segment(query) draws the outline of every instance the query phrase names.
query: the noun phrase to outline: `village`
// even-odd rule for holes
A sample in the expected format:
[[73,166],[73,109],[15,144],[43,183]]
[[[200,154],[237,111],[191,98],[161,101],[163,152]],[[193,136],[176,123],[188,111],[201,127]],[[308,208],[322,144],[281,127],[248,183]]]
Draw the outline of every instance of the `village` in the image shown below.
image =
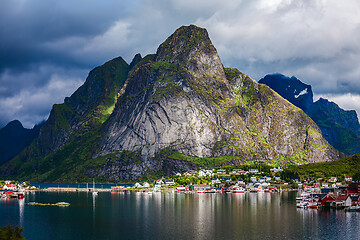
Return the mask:
[[[326,208],[344,209],[348,211],[355,211],[360,212],[360,182],[353,182],[352,176],[344,176],[343,181],[339,181],[337,177],[331,177],[328,179],[319,178],[315,180],[308,179],[302,182],[298,179],[292,179],[289,181],[284,181],[280,176],[283,169],[280,167],[275,167],[266,172],[262,172],[258,169],[251,169],[245,170],[237,168],[231,169],[200,169],[199,171],[191,170],[182,174],[179,173],[170,178],[162,178],[155,181],[153,187],[146,181],[142,184],[136,183],[132,189],[149,193],[165,191],[170,191],[181,192],[191,194],[195,193],[199,194],[216,193],[232,193],[239,194],[248,192],[261,193],[269,192],[298,191],[297,203],[296,207],[306,209],[311,208],[315,209]],[[124,191],[125,187],[113,187],[111,191]]]
[[14,198],[23,199],[25,194],[25,190],[34,189],[26,182],[19,183],[19,182],[7,180],[8,181],[0,181],[0,198]]
[[280,167],[274,167],[263,171],[256,168],[250,168],[246,170],[240,168],[214,169],[210,169],[190,170],[184,173],[179,173],[170,177],[163,177],[150,182],[137,183],[125,186],[121,184],[110,188],[66,188],[54,188],[38,189],[26,182],[21,183],[14,181],[0,181],[0,198],[15,198],[22,199],[27,191],[73,191],[110,192],[114,193],[119,192],[141,192],[151,194],[158,192],[174,192],[188,194],[230,193],[234,194],[278,192],[289,191],[298,191],[297,203],[296,206],[303,209],[314,208],[314,209],[327,208],[344,209],[348,211],[356,211],[360,212],[360,182],[353,182],[352,176],[344,176],[341,182],[335,176],[328,179],[319,178],[315,180],[308,179],[301,181],[298,179],[291,179],[286,181],[281,177],[283,169]]

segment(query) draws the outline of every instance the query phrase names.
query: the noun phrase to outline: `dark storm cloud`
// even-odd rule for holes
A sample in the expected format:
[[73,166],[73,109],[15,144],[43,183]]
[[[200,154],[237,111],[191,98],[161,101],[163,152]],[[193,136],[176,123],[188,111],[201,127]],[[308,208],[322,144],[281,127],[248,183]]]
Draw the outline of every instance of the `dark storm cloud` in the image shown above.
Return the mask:
[[128,63],[137,52],[143,55],[156,52],[156,48],[175,30],[182,25],[194,24],[206,28],[225,66],[234,67],[258,80],[267,74],[277,72],[290,76],[294,75],[304,82],[312,85],[315,95],[336,99],[346,108],[360,109],[360,68],[359,64],[360,48],[358,41],[360,37],[360,20],[358,16],[360,4],[357,0],[340,1],[332,0],[325,1],[317,0],[254,0],[250,1],[228,0],[170,0],[106,1],[84,0],[77,1],[33,0],[4,0],[0,9],[0,112],[0,126],[15,118],[20,119],[27,127],[47,117],[53,103],[60,103],[80,86],[85,79],[89,70],[117,56],[122,56]]
[[[103,33],[117,20],[122,17],[125,17],[134,5],[133,1],[79,1],[47,1],[37,0],[27,1],[15,0],[13,1],[2,1],[2,5],[0,9],[0,33],[2,37],[0,39],[0,72],[8,68],[21,68],[26,67],[28,63],[49,61],[54,62],[58,60],[64,62],[68,61],[73,62],[79,61],[79,59],[74,60],[65,52],[57,52],[47,48],[46,44],[68,38],[90,38]],[[86,60],[81,60],[80,63],[84,62]]]
[[[2,113],[0,117],[0,128],[9,121],[16,118],[21,120],[26,127],[30,127],[35,123],[46,118],[53,104],[62,102],[64,97],[70,95],[84,81],[89,70],[99,64],[99,60],[96,55],[83,57],[72,54],[84,43],[84,39],[91,39],[106,32],[117,20],[127,16],[137,4],[137,1],[91,1],[87,0],[71,1],[14,0],[10,1],[1,1],[0,18],[0,109]],[[67,48],[54,48],[54,43],[67,41]],[[54,85],[56,81],[64,84]],[[52,95],[46,94],[51,91]]]

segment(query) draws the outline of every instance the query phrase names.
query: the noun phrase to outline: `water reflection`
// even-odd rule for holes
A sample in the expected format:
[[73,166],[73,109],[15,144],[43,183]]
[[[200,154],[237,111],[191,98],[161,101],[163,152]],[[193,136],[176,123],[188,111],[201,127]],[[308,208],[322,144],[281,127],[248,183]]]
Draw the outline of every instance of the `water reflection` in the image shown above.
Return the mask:
[[141,193],[106,193],[100,192],[97,197],[89,193],[51,193],[39,192],[35,194],[27,194],[25,201],[48,202],[66,201],[72,204],[67,208],[31,206],[25,205],[23,201],[15,199],[0,199],[0,225],[12,224],[24,226],[26,239],[157,239],[320,239],[358,239],[358,232],[360,232],[360,213],[346,213],[342,211],[305,210],[296,208],[295,199],[296,193],[275,193],[217,194]]
[[24,220],[24,213],[25,199],[20,199],[18,200],[19,210],[19,225],[22,226],[23,226]]

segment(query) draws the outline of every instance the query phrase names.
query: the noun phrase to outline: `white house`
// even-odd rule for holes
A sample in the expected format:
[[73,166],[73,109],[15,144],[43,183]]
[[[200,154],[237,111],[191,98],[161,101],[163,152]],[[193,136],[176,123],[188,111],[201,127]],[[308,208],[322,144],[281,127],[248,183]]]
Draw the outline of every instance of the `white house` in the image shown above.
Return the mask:
[[5,184],[3,188],[5,190],[17,190],[17,188],[16,184]]
[[245,185],[245,182],[243,180],[239,180],[237,183],[237,185],[241,185],[239,186]]
[[247,172],[254,174],[260,173],[259,172],[259,170],[257,169],[249,169],[249,171]]
[[165,182],[166,185],[174,185],[175,183],[173,179],[166,179]]
[[141,188],[143,186],[139,183],[135,183],[134,187],[137,188]]
[[198,171],[198,177],[201,177],[212,176],[213,174],[212,170],[204,169],[202,169]]
[[255,182],[257,181],[257,178],[253,176],[254,177],[250,177],[250,181]]
[[265,182],[265,178],[264,177],[260,177],[262,178],[259,178],[259,181],[260,183]]
[[149,188],[150,186],[151,185],[147,182],[144,182],[143,185],[144,188]]
[[345,176],[345,181],[350,182],[352,182],[352,177],[350,176]]
[[329,179],[330,180],[328,181],[333,183],[337,182],[337,178],[336,177],[332,177]]
[[281,167],[275,167],[269,170],[273,173],[277,173],[283,171]]
[[217,174],[226,174],[226,170],[224,169],[218,169],[217,172]]
[[161,184],[165,183],[161,180],[163,179],[159,179],[157,180],[156,181],[155,185],[160,185],[161,187]]
[[211,180],[211,184],[218,184],[222,182],[218,179],[218,178],[214,178]]

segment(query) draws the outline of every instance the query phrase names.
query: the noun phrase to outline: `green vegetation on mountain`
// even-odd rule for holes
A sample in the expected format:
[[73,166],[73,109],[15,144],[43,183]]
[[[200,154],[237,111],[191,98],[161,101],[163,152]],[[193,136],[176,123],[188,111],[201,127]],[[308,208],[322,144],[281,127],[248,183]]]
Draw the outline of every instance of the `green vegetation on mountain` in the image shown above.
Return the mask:
[[341,180],[343,180],[345,176],[359,176],[360,172],[360,153],[355,155],[351,156],[334,161],[330,162],[314,163],[308,164],[306,165],[296,166],[289,168],[284,171],[284,177],[289,179],[292,178],[300,178],[301,180],[310,179],[315,180],[319,178],[328,179],[331,177],[336,177]]

